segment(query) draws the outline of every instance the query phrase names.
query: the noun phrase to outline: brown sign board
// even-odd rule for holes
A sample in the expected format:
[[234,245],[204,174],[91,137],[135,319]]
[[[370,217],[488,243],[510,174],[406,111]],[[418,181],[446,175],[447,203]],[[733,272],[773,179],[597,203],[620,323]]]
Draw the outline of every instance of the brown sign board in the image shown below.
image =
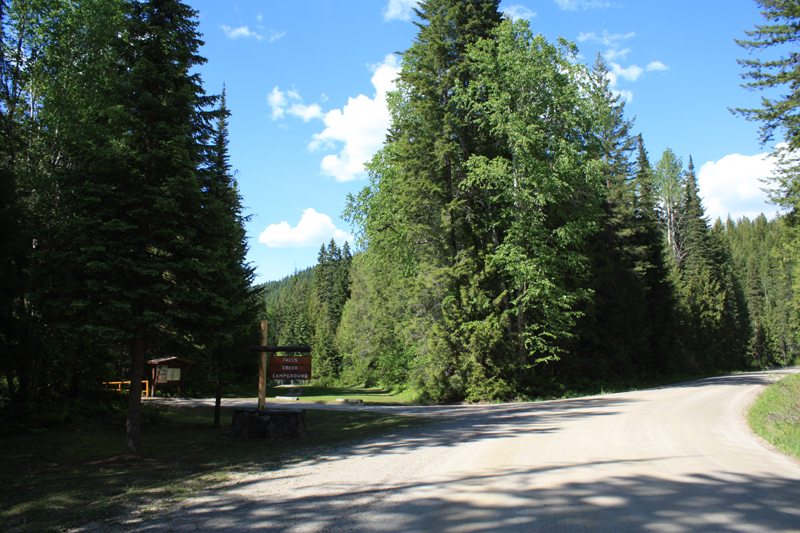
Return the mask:
[[311,379],[311,356],[273,356],[269,358],[269,364],[268,375],[270,380],[288,380],[292,379],[303,380],[307,380]]

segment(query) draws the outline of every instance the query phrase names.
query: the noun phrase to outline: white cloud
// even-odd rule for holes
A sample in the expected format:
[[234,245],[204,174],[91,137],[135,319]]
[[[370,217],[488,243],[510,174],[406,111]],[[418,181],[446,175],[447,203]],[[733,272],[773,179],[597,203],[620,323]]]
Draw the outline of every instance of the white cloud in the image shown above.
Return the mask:
[[621,77],[629,81],[636,81],[643,72],[642,68],[635,65],[631,65],[623,69],[619,64],[610,61],[609,65],[611,69],[610,73],[616,77],[614,78],[610,78],[612,81],[611,86],[616,85],[616,80]]
[[628,102],[632,102],[633,96],[632,91],[614,89],[621,79],[634,83],[646,71],[666,70],[670,68],[659,61],[652,61],[644,69],[634,64],[624,67],[613,60],[620,59],[625,59],[631,48],[620,48],[622,41],[635,37],[635,31],[624,34],[611,34],[604,29],[602,34],[580,32],[577,40],[581,42],[587,41],[601,44],[609,48],[603,56],[608,60],[609,71],[606,76],[612,89],[612,94],[621,96]]
[[313,118],[323,118],[323,113],[321,107],[315,103],[309,105],[305,105],[301,103],[294,103],[288,110],[289,113],[301,119],[307,123]]
[[[254,38],[260,41],[264,40],[265,38],[272,42],[286,35],[286,32],[280,32],[272,30],[268,30],[268,35],[264,35],[255,31],[249,29],[249,26],[243,26],[235,28],[225,25],[219,26],[227,36],[232,39],[246,38]],[[261,16],[257,17],[260,22]],[[263,29],[263,25],[258,27]]]
[[284,117],[287,113],[293,116],[300,118],[305,122],[309,122],[312,118],[323,118],[324,115],[320,106],[315,103],[308,105],[303,104],[301,96],[293,89],[283,92],[276,86],[267,97],[267,100],[272,109],[272,119],[276,120]]
[[288,104],[287,96],[285,92],[281,92],[276,85],[267,97],[267,100],[272,109],[272,119],[276,120],[284,117],[286,108]]
[[558,6],[565,10],[571,10],[599,8],[606,8],[611,6],[611,3],[603,0],[554,0]]
[[714,220],[718,217],[725,221],[729,215],[735,220],[745,215],[751,220],[763,212],[770,217],[777,209],[769,204],[767,194],[761,190],[765,185],[760,181],[771,176],[775,166],[775,160],[768,154],[758,154],[750,156],[730,154],[717,161],[709,161],[701,166],[697,174],[699,191],[702,197],[707,216]]
[[580,32],[580,33],[577,39],[580,43],[588,40],[592,42],[596,42],[605,45],[603,46],[618,47],[621,41],[629,39],[635,36],[635,32],[630,32],[626,34],[610,34],[607,30],[603,30],[602,34],[598,35],[592,32],[588,33]]
[[270,30],[269,33],[269,42],[273,42],[277,40],[286,35],[286,32],[280,32],[272,30]]
[[516,4],[506,7],[502,8],[503,13],[507,17],[512,20],[517,20],[522,19],[529,20],[537,15],[537,13],[531,10],[526,7],[521,5]]
[[631,91],[627,90],[621,90],[611,89],[611,91],[612,95],[621,97],[628,103],[630,103],[633,99],[633,94]]
[[228,37],[232,39],[244,38],[248,38],[253,37],[260,41],[266,37],[255,32],[250,30],[248,26],[244,26],[237,28],[232,28],[226,25],[222,25],[221,28]]
[[297,226],[292,228],[286,221],[268,226],[259,236],[259,243],[265,244],[271,248],[301,248],[311,246],[319,246],[332,238],[341,243],[345,241],[352,241],[353,237],[344,231],[336,228],[329,216],[322,213],[318,213],[312,208],[308,208],[304,212]]
[[389,0],[388,4],[383,8],[384,21],[399,20],[409,21],[414,13],[412,10],[418,6],[418,0]]
[[376,90],[372,99],[362,94],[355,98],[349,98],[348,103],[341,109],[330,110],[324,117],[325,130],[314,135],[309,147],[312,151],[324,148],[331,148],[340,143],[345,143],[338,155],[326,155],[321,162],[321,169],[324,174],[334,177],[338,181],[350,181],[365,175],[364,165],[383,144],[390,121],[390,116],[386,101],[386,93],[395,89],[394,81],[398,74],[400,68],[396,55],[390,54],[385,57],[383,62],[372,66],[373,74],[371,80]]
[[633,91],[616,89],[620,78],[630,81],[636,81],[643,72],[641,68],[636,65],[632,65],[626,68],[622,68],[619,64],[610,61],[609,66],[612,68],[606,74],[606,78],[608,79],[612,94],[616,96],[621,96],[626,102],[630,103],[633,99]]
[[618,58],[625,59],[626,55],[632,50],[629,48],[625,48],[621,50],[609,49],[604,55],[607,60],[611,61]]
[[667,70],[670,68],[667,66],[659,61],[654,61],[650,63],[649,63],[646,68],[647,71],[660,71]]
[[608,61],[612,61],[616,59],[625,59],[627,55],[632,49],[626,48],[620,49],[622,41],[629,39],[635,36],[635,32],[630,32],[626,34],[610,34],[606,29],[599,35],[592,32],[588,33],[580,32],[577,38],[578,42],[583,42],[587,41],[601,44],[609,48],[603,55]]

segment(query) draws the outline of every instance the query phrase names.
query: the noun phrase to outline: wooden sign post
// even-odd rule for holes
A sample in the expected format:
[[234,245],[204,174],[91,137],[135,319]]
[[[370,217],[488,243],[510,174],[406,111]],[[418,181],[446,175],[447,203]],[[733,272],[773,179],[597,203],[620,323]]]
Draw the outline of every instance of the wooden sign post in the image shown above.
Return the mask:
[[[261,410],[265,409],[266,385],[267,357],[266,351],[262,351],[260,354],[259,379],[258,402],[258,409]],[[261,337],[261,347],[267,347],[267,340],[268,324],[267,320],[261,320],[261,327],[262,332]]]
[[[311,356],[275,356],[270,358],[269,379],[273,380],[296,379],[311,379]],[[260,346],[250,346],[250,351],[256,351],[261,353],[259,371],[258,409],[261,410],[265,409],[266,386],[267,376],[267,352],[311,352],[311,348],[307,346],[267,346],[267,321],[262,319],[262,337]]]

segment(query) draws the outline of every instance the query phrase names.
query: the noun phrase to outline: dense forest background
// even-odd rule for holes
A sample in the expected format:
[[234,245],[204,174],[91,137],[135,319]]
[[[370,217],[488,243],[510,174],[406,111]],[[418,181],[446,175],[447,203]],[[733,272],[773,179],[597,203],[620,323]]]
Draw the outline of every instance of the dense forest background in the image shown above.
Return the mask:
[[[583,316],[575,320],[575,332],[558,356],[538,366],[528,389],[515,389],[515,398],[531,398],[638,385],[723,371],[755,369],[771,366],[788,366],[798,363],[798,324],[792,286],[794,262],[787,238],[787,222],[782,216],[770,221],[762,214],[754,220],[702,221],[702,234],[711,246],[706,252],[715,263],[706,263],[695,273],[682,272],[672,264],[662,266],[660,285],[656,286],[669,305],[651,310],[659,318],[643,315],[647,300],[632,298],[631,291],[641,290],[635,264],[626,271],[603,264],[606,275],[614,273],[610,279],[598,275],[591,280],[596,288],[591,302],[582,309]],[[377,313],[393,302],[393,291],[372,270],[366,253],[345,256],[333,241],[320,252],[320,264],[262,286],[271,345],[312,345],[315,359],[314,376],[318,384],[381,386],[397,390],[412,389],[426,399],[437,399],[425,389],[422,362],[392,344],[402,332],[402,323]],[[488,399],[490,395],[475,395],[470,399]],[[340,283],[331,291],[331,278]],[[448,400],[466,398],[463,393]],[[608,306],[618,306],[612,315]]]
[[270,344],[311,344],[316,382],[324,384],[366,384],[408,390],[423,401],[532,399],[612,383],[642,384],[679,376],[797,363],[799,334],[793,152],[787,152],[773,197],[788,213],[775,219],[709,221],[704,211],[690,154],[679,156],[667,149],[653,162],[620,97],[609,87],[608,68],[600,56],[591,67],[578,62],[575,44],[533,36],[526,22],[505,20],[495,0],[428,0],[419,4],[417,40],[404,53],[396,90],[389,98],[392,121],[384,146],[368,164],[370,184],[347,201],[346,215],[359,236],[354,250],[346,243],[322,243],[317,266],[278,281],[254,287],[252,266],[247,263],[242,203],[228,158],[226,93],[209,97],[193,67],[203,63],[193,10],[176,0],[0,1],[0,222],[2,226],[0,274],[0,400],[6,413],[30,413],[42,405],[56,420],[70,416],[68,399],[89,398],[80,408],[98,404],[94,395],[101,381],[131,379],[127,452],[138,456],[139,384],[147,359],[174,355],[192,360],[190,394],[220,396],[225,385],[254,382],[257,360],[245,347],[258,342],[259,320],[268,319]]
[[529,398],[618,384],[648,383],[675,376],[794,363],[798,358],[798,317],[793,285],[795,267],[793,217],[710,221],[705,215],[690,154],[680,157],[667,149],[652,163],[642,135],[625,115],[623,100],[610,89],[602,57],[589,67],[577,63],[575,46],[567,42],[552,44],[532,34],[524,22],[503,21],[496,2],[422,2],[418,38],[405,53],[397,90],[391,97],[392,124],[384,147],[368,165],[372,181],[360,194],[349,198],[346,214],[358,233],[358,254],[339,249],[335,241],[322,246],[317,267],[265,286],[271,339],[282,344],[307,343],[314,347],[316,379],[322,383],[359,383],[411,390],[422,398],[436,401]]

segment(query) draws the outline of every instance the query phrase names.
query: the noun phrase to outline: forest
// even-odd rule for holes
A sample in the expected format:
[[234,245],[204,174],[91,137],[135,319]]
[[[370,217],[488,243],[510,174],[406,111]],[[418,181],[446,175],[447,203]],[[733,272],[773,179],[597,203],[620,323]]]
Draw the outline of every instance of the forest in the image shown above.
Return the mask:
[[[256,359],[245,348],[258,342],[260,320],[268,320],[270,344],[311,346],[317,384],[359,384],[411,391],[416,400],[434,402],[525,400],[613,383],[643,384],[685,376],[797,363],[799,357],[797,190],[791,155],[796,142],[788,137],[773,199],[786,213],[774,219],[709,220],[705,215],[691,154],[647,154],[645,136],[625,114],[625,101],[609,87],[608,67],[601,56],[590,67],[579,62],[577,46],[562,39],[554,44],[531,32],[527,22],[504,19],[497,0],[427,0],[419,3],[417,38],[402,55],[402,69],[389,102],[392,120],[383,148],[368,162],[369,184],[348,199],[345,214],[357,234],[357,244],[321,242],[318,265],[277,282],[254,285],[254,267],[247,262],[246,217],[228,153],[228,117],[224,86],[208,96],[195,69],[204,63],[195,11],[177,0],[0,0],[0,250],[0,404],[8,416],[27,416],[44,407],[57,421],[71,416],[70,405],[102,408],[95,393],[102,381],[130,379],[126,454],[139,455],[140,384],[146,360],[173,354],[195,361],[191,394],[221,396],[224,386],[254,380]],[[784,124],[763,110],[735,110],[748,119],[765,121],[765,141]],[[773,65],[751,61],[742,65],[762,84]],[[766,29],[743,47],[768,46]]]
[[421,400],[438,401],[530,399],[562,394],[567,390],[599,390],[604,383],[641,384],[681,376],[791,364],[798,360],[798,301],[795,297],[796,239],[793,211],[774,219],[709,220],[705,215],[691,153],[680,156],[668,149],[655,158],[648,154],[643,136],[625,114],[625,102],[609,85],[608,67],[601,56],[589,67],[578,62],[575,44],[534,36],[525,21],[504,20],[494,1],[431,1],[421,3],[417,39],[403,55],[397,91],[390,98],[392,123],[383,148],[368,164],[370,184],[347,201],[346,215],[359,236],[355,252],[332,241],[322,246],[315,268],[265,286],[271,339],[278,344],[308,343],[314,347],[316,380],[322,383],[367,384],[412,391]]

